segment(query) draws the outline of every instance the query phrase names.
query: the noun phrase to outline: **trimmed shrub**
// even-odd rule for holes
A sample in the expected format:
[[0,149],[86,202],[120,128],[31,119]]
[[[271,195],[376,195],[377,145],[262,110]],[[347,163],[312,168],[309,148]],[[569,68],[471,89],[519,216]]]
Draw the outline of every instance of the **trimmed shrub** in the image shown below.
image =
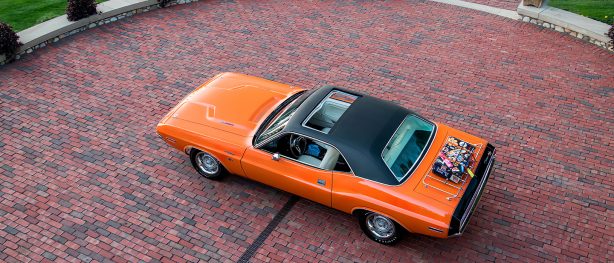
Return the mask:
[[609,30],[607,34],[610,39],[610,42],[613,46],[614,44],[614,23],[613,23]]
[[96,8],[96,4],[95,0],[68,0],[66,11],[67,16],[69,21],[76,21],[87,17],[97,13]]
[[0,22],[0,55],[3,54],[8,58],[12,57],[16,52],[18,48],[21,44],[18,40],[18,35],[13,31],[12,27],[5,23]]

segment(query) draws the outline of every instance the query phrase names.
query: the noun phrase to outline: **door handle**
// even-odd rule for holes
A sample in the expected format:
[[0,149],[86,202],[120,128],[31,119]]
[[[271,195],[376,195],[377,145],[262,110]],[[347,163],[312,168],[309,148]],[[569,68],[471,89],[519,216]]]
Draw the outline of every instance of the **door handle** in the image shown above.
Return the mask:
[[327,185],[326,184],[326,181],[323,179],[319,179],[318,178],[317,183],[323,186]]
[[274,153],[272,156],[272,160],[277,161],[280,159],[280,154],[278,153]]

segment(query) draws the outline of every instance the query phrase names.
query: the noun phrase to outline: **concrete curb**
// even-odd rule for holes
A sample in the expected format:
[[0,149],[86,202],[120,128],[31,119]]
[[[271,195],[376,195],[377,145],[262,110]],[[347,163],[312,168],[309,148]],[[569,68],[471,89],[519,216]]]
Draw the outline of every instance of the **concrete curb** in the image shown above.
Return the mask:
[[469,2],[458,0],[430,0],[434,2],[449,4],[457,6],[467,8],[484,12],[516,20],[518,20],[521,18],[518,13],[512,10],[503,9],[485,5]]
[[[63,15],[39,24],[24,30],[17,33],[19,37],[19,41],[23,44],[16,53],[15,59],[20,59],[24,54],[28,54],[39,48],[41,48],[52,42],[56,42],[60,39],[94,27],[113,22],[140,13],[159,8],[157,0],[110,0],[97,5],[98,14],[76,21],[68,21],[67,16]],[[198,1],[200,0],[176,0],[168,5],[184,4]],[[0,65],[10,62],[10,58],[6,58],[4,55],[0,55]]]
[[539,8],[529,6],[525,6],[520,3],[517,8],[518,14],[522,17],[522,21],[532,23],[543,27],[552,29],[561,32],[567,33],[573,36],[614,52],[613,47],[608,36],[606,35],[610,27],[610,25],[573,13],[564,10],[549,6],[545,3]]

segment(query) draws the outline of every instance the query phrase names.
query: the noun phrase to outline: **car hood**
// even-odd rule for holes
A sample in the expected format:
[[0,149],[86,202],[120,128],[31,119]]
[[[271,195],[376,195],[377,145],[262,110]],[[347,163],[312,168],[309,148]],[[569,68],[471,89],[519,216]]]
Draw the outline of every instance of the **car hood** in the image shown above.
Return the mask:
[[171,117],[198,124],[204,125],[241,136],[252,136],[260,123],[284,100],[301,89],[244,75],[235,73],[225,73],[200,87],[186,97],[177,108]]

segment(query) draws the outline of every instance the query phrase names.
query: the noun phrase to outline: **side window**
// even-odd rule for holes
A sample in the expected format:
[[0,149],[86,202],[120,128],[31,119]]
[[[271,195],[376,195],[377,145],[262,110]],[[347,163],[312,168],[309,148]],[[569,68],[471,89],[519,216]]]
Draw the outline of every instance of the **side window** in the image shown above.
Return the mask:
[[[277,153],[289,159],[314,167],[325,170],[349,171],[349,167],[345,168],[347,165],[337,150],[328,144],[311,138],[291,133],[287,133],[261,147],[262,150],[272,153]],[[341,164],[338,163],[342,160]]]
[[344,159],[342,155],[339,155],[339,156],[334,168],[334,171],[345,172],[351,172],[350,166],[348,165],[346,160]]

